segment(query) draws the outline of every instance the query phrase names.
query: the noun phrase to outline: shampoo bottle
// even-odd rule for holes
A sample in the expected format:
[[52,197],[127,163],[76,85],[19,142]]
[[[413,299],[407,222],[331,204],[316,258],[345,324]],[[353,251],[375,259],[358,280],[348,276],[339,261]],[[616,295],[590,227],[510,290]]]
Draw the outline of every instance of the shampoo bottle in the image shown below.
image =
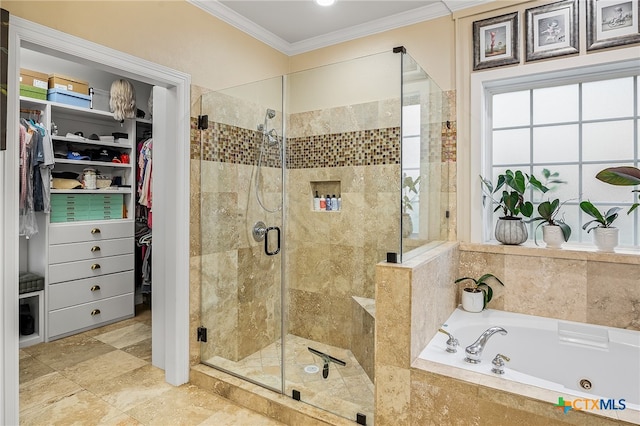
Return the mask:
[[326,199],[324,197],[320,197],[319,201],[320,211],[325,211],[326,209]]
[[315,194],[315,196],[313,200],[313,210],[315,211],[319,211],[320,209],[320,198],[318,194],[318,191],[316,191]]
[[329,194],[327,194],[326,199],[326,211],[331,211],[332,209],[332,207],[331,198]]
[[338,204],[337,199],[335,194],[333,194],[331,198],[331,203],[333,212],[338,210]]

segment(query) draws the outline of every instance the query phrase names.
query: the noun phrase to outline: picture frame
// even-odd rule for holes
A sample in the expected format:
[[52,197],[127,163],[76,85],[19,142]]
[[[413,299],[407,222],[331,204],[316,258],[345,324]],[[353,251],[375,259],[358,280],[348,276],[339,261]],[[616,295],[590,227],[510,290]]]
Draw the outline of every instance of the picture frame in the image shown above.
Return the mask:
[[640,42],[640,1],[636,0],[587,0],[586,28],[587,30],[587,51],[590,51],[624,45],[638,43]]
[[526,61],[534,61],[549,58],[579,53],[578,5],[578,0],[563,0],[558,2],[525,10],[526,24]]
[[514,12],[508,14],[473,22],[473,38],[474,60],[473,71],[489,68],[513,64],[519,64],[519,32],[518,13]]

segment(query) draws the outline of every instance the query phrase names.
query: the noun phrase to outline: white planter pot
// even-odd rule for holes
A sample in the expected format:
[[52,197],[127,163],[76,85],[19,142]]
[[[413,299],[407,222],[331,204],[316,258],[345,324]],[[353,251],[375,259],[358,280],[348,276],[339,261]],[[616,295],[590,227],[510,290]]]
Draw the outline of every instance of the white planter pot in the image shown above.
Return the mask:
[[522,218],[507,217],[503,217],[498,219],[495,230],[495,237],[497,241],[507,245],[519,245],[526,241],[528,237],[528,232]]
[[[463,309],[469,312],[481,312],[484,308],[484,292],[478,289],[464,288],[462,292],[462,305]],[[473,292],[473,290],[477,290],[477,292]]]
[[594,243],[599,251],[606,252],[614,252],[614,248],[618,245],[619,239],[619,229],[614,227],[610,227],[606,228],[602,227],[598,227],[593,230],[593,235]]
[[560,249],[563,243],[565,242],[564,237],[562,230],[559,226],[555,225],[544,225],[542,229],[543,229],[543,240],[546,244],[546,247],[549,248]]

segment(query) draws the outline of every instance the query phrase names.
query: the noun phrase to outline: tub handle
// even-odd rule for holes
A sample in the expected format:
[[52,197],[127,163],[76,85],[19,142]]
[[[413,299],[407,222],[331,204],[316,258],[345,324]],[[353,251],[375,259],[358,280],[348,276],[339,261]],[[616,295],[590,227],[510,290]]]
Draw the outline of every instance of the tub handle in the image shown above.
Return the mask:
[[438,331],[448,336],[449,338],[446,343],[447,346],[446,351],[449,353],[456,353],[457,351],[457,347],[459,344],[458,340],[454,338],[454,336],[442,328],[439,328]]
[[494,366],[491,371],[496,374],[504,374],[504,371],[505,361],[509,362],[510,358],[505,355],[498,353],[494,358],[492,362],[493,366]]

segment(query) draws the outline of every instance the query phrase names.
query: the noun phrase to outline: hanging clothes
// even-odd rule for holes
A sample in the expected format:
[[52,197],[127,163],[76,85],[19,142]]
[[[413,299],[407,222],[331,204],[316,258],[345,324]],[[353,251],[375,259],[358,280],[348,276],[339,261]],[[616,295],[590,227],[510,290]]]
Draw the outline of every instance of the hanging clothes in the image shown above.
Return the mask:
[[152,226],[152,155],[153,139],[150,138],[138,144],[138,176],[137,183],[138,203],[143,206],[147,207],[149,209],[147,223],[150,229]]
[[54,165],[54,156],[52,139],[43,125],[31,118],[27,120],[23,118],[19,124],[20,162],[20,196],[19,227],[20,234],[29,238],[37,233],[38,229],[35,216],[36,211],[50,212],[50,191],[51,171]]

